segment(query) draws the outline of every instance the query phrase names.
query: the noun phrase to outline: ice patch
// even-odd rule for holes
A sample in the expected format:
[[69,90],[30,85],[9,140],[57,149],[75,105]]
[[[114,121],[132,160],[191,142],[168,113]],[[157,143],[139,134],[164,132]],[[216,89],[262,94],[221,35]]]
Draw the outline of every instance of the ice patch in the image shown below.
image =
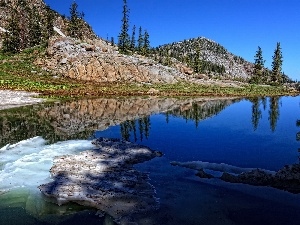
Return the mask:
[[0,192],[8,191],[16,188],[25,187],[32,189],[37,187],[42,184],[50,181],[50,173],[49,171],[53,163],[53,159],[58,156],[78,153],[85,150],[93,149],[94,145],[90,141],[84,140],[73,140],[55,143],[56,144],[47,145],[47,141],[41,137],[36,137],[22,141],[13,145],[7,145],[0,149]]

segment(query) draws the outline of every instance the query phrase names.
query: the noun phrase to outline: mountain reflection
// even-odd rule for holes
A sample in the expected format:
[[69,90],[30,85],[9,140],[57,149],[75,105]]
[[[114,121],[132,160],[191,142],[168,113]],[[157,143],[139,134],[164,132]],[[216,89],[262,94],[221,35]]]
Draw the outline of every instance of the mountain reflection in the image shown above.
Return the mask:
[[[168,124],[170,116],[182,118],[187,121],[189,120],[194,121],[196,127],[198,127],[200,121],[209,118],[218,114],[228,106],[234,103],[239,100],[233,99],[189,99],[191,100],[186,100],[176,107],[162,114],[166,115],[166,121]],[[121,131],[122,139],[128,141],[132,140],[137,141],[138,139],[137,135],[139,134],[139,138],[141,141],[145,138],[148,139],[151,126],[150,117],[149,116],[141,118],[136,120],[126,121],[121,123],[120,126]],[[130,138],[133,136],[133,139]]]
[[[262,118],[262,107],[264,111],[265,111],[267,107],[267,98],[265,97],[255,97],[247,99],[252,103],[252,122],[253,128],[255,131],[258,127],[259,123]],[[271,129],[273,133],[276,129],[277,123],[279,119],[280,115],[279,105],[280,103],[280,97],[276,96],[274,97],[269,97],[269,109],[268,113],[269,117],[268,118],[270,125],[270,129]]]
[[213,115],[217,113],[228,105],[233,103],[236,100],[226,99],[194,98],[193,99],[163,98],[118,98],[114,99],[101,98],[97,99],[84,99],[73,101],[58,103],[48,103],[0,111],[0,147],[10,143],[14,143],[37,136],[41,136],[48,140],[52,143],[57,141],[75,139],[88,139],[97,130],[101,131],[113,126],[121,124],[121,132],[125,140],[129,139],[130,133],[133,133],[135,140],[139,139],[148,138],[150,129],[150,115],[158,113],[164,113],[189,119],[193,119],[197,125],[200,120]]

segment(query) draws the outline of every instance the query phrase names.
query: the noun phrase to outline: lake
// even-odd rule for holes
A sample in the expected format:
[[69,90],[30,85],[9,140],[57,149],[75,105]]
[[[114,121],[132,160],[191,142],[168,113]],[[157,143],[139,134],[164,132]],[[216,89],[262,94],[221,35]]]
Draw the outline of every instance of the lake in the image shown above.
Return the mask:
[[[116,138],[137,143],[162,152],[163,156],[141,164],[135,165],[135,169],[149,175],[149,183],[155,188],[160,207],[156,211],[143,213],[134,216],[133,220],[138,224],[247,224],[300,224],[300,195],[271,187],[226,182],[218,178],[220,174],[233,167],[242,170],[246,168],[258,168],[268,171],[275,172],[287,165],[299,164],[300,132],[300,97],[266,97],[245,99],[225,98],[146,98],[85,99],[72,102],[48,103],[8,110],[0,111],[0,195],[0,224],[114,224],[112,216],[106,215],[97,215],[97,210],[72,203],[60,206],[54,204],[52,200],[44,197],[36,187],[51,180],[49,171],[54,157],[69,154],[76,154],[92,147],[91,140],[101,137]],[[207,172],[216,177],[211,179],[196,177],[197,170],[171,165],[173,161],[180,163],[195,162],[208,165]],[[221,164],[223,169],[213,169]]]

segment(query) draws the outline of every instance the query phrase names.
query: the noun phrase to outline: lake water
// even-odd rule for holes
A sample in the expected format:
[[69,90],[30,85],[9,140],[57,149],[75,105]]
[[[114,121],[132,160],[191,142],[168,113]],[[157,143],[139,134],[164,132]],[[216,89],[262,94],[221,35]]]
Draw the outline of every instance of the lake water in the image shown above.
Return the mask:
[[[33,137],[40,136],[32,141],[21,144],[12,151],[0,151],[0,224],[113,224],[112,218],[108,215],[100,217],[96,214],[96,210],[73,204],[58,206],[42,196],[36,187],[40,184],[49,181],[49,172],[53,157],[65,154],[76,154],[90,147],[90,140],[99,137],[114,137],[138,143],[163,152],[164,156],[135,166],[140,171],[149,173],[150,182],[155,188],[161,207],[155,211],[135,216],[135,221],[139,224],[256,224],[300,224],[300,194],[295,194],[269,187],[260,187],[242,184],[227,183],[218,179],[203,179],[196,176],[194,170],[170,165],[172,161],[183,162],[198,161],[218,164],[222,163],[240,168],[259,168],[276,172],[284,166],[299,163],[300,133],[300,97],[267,97],[265,98],[237,99],[211,99],[207,98],[179,99],[143,98],[93,99],[70,102],[38,105],[10,110],[0,111],[0,148],[9,143],[13,144]],[[49,140],[49,144],[45,145],[45,140]]]

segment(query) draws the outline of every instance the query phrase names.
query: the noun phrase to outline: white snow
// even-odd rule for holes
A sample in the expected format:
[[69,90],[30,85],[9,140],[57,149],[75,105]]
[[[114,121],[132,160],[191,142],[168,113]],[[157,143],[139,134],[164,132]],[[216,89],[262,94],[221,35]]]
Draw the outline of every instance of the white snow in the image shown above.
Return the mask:
[[54,31],[55,31],[60,35],[64,37],[66,37],[66,35],[57,27],[55,26],[53,27]]
[[0,28],[0,32],[7,32],[7,30],[1,27]]

